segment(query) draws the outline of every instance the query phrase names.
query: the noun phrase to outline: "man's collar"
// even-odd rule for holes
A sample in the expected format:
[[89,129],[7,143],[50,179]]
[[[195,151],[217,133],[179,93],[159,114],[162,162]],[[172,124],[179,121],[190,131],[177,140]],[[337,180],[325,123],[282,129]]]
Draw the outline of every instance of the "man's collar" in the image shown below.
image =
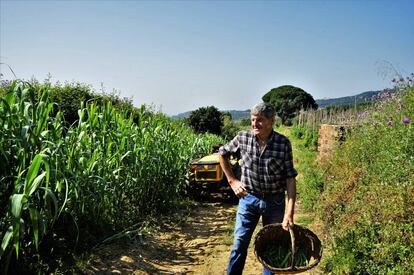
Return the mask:
[[[268,136],[266,141],[269,142],[274,140],[277,133],[272,129],[271,133],[268,135],[270,136]],[[250,132],[253,136],[254,138],[259,139],[259,137],[254,134],[253,130],[250,130]]]
[[272,128],[272,131],[269,136],[267,140],[269,141],[267,142],[269,142],[273,141],[276,135],[276,133]]

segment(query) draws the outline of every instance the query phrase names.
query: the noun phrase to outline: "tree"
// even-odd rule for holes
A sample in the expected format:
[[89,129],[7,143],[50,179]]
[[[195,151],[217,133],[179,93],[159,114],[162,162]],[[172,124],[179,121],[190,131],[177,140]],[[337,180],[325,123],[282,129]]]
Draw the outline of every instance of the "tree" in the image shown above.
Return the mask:
[[317,109],[318,106],[312,96],[300,88],[289,85],[285,85],[272,89],[262,97],[262,100],[273,105],[276,111],[277,116],[281,117],[282,124],[287,125],[291,123],[291,120],[299,110]]
[[219,135],[221,134],[223,123],[222,119],[223,115],[217,108],[213,106],[207,107],[202,107],[194,111],[192,111],[190,116],[188,119],[188,123],[196,132],[203,133],[207,132]]
[[[100,106],[102,106],[110,102],[118,110],[128,114],[136,112],[131,99],[125,98],[121,98],[116,92],[101,94],[96,93],[90,85],[77,82],[68,82],[63,85],[59,83],[50,87],[51,91],[51,97],[53,102],[57,103],[58,108],[54,111],[57,112],[59,109],[63,114],[65,121],[69,126],[79,119],[78,111],[81,107],[81,102],[84,102],[84,107],[88,103],[92,102]],[[46,84],[42,84],[38,82],[34,82],[37,87],[47,87]],[[136,116],[134,114],[134,122]]]
[[227,140],[229,141],[234,138],[240,129],[239,128],[237,124],[233,121],[232,116],[229,112],[224,112],[222,113],[222,117],[223,125],[221,135]]

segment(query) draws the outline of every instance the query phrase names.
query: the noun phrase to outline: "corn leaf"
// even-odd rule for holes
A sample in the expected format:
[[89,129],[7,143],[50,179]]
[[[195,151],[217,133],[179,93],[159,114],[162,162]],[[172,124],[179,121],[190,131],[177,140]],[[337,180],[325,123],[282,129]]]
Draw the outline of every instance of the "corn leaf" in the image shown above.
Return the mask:
[[34,237],[36,249],[38,249],[39,237],[39,214],[36,208],[30,207],[29,210],[30,216],[32,223]]
[[[47,189],[43,187],[38,187],[41,189],[45,191],[45,198],[48,198],[52,200],[54,209],[53,214],[54,212],[53,219],[55,220],[57,216],[58,212],[57,210],[58,208],[58,202],[56,197],[54,193],[49,189]],[[48,201],[49,203],[49,200]]]
[[23,202],[24,194],[14,194],[11,198],[11,210],[13,217],[17,220],[19,220],[20,219]]
[[46,176],[46,172],[42,172],[41,174],[36,177],[30,187],[30,189],[28,195],[29,196],[31,196],[36,190],[45,176]]
[[27,194],[30,189],[31,185],[33,181],[37,176],[41,164],[42,158],[40,155],[36,155],[31,164],[29,168],[29,170],[26,177],[25,190],[25,194]]
[[8,246],[13,236],[13,228],[11,225],[6,232],[3,238],[2,243],[0,249],[0,259]]

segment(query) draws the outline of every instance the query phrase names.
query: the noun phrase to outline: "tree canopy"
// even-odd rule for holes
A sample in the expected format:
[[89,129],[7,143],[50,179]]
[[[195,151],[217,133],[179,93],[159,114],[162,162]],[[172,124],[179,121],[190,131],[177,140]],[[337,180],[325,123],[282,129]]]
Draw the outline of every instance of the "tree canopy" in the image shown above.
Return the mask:
[[263,101],[271,104],[275,107],[276,113],[281,119],[283,124],[290,124],[290,120],[294,117],[297,112],[302,109],[306,110],[309,109],[317,109],[318,106],[315,101],[313,97],[302,89],[294,86],[289,85],[285,85],[272,89],[262,97]]
[[220,135],[222,130],[223,124],[222,114],[217,108],[213,106],[207,107],[202,107],[194,111],[192,111],[190,116],[188,119],[188,123],[196,132],[203,133],[207,132],[215,134]]

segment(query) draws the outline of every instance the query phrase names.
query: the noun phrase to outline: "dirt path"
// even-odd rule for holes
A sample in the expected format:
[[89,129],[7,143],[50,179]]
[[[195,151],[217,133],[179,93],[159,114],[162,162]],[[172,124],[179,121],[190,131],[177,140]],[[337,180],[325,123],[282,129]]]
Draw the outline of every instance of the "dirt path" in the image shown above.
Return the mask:
[[[86,272],[88,274],[213,274],[225,274],[228,259],[232,243],[232,235],[237,205],[226,202],[204,202],[193,208],[191,214],[185,221],[178,224],[170,223],[165,223],[155,232],[133,241],[129,240],[120,240],[101,247],[95,251],[94,255],[88,265]],[[249,249],[249,253],[243,275],[261,274],[262,270],[261,265],[254,256],[252,244]],[[320,274],[320,272],[315,272],[307,274]],[[300,219],[300,212],[296,217]],[[258,226],[256,232],[262,227]]]

